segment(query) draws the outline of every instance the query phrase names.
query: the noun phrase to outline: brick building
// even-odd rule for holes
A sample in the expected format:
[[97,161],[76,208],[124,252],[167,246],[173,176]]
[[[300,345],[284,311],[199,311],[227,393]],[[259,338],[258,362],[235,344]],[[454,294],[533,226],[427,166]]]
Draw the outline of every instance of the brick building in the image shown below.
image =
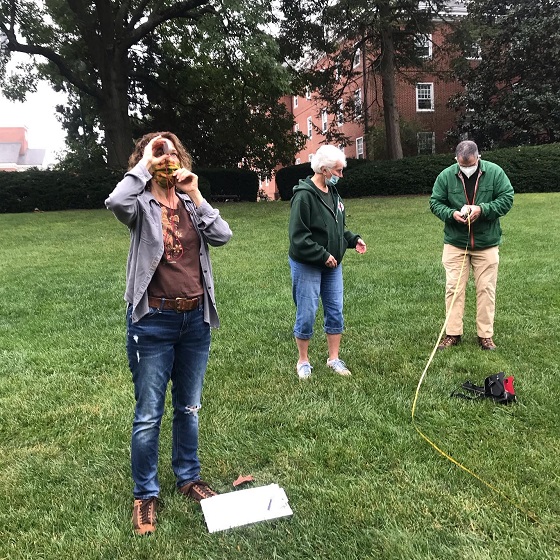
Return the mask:
[[27,138],[27,127],[0,127],[0,171],[22,171],[34,167],[42,167],[45,157],[46,149],[29,149]]
[[[396,75],[396,104],[401,120],[406,123],[415,136],[414,145],[407,155],[441,153],[452,149],[446,139],[446,133],[453,127],[456,117],[455,111],[447,107],[448,100],[455,94],[461,91],[461,84],[449,79],[450,58],[446,56],[434,58],[434,53],[441,52],[439,48],[445,44],[450,25],[442,20],[438,22],[432,34],[418,39],[418,48],[421,56],[436,65],[432,72],[413,69],[403,69]],[[330,114],[323,108],[325,104],[312,91],[303,96],[286,97],[282,99],[294,117],[294,130],[303,132],[308,138],[305,147],[295,156],[294,165],[310,161],[314,153],[325,141],[324,133],[333,121],[337,121],[336,126],[349,140],[345,146],[340,146],[348,158],[377,159],[376,154],[368,153],[363,115],[356,111],[356,118],[342,118],[341,114]],[[352,98],[356,107],[368,110],[368,129],[384,127],[381,102],[373,103],[373,99],[382,100],[382,94],[379,76],[369,75],[365,77],[367,81],[364,89],[364,76],[358,71],[362,66],[361,54],[358,49],[352,64],[357,70],[356,76],[346,90],[339,103],[344,103],[345,99]],[[448,1],[449,11],[446,17],[447,23],[452,18],[467,15],[463,1]],[[262,182],[261,186],[270,198],[278,198],[274,177]]]

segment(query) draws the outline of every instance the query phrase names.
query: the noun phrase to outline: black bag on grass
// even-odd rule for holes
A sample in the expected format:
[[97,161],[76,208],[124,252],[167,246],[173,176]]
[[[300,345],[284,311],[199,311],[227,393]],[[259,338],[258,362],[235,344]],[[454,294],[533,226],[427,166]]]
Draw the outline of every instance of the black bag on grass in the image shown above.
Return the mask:
[[[505,372],[500,372],[485,378],[483,387],[474,384],[470,381],[466,381],[457,389],[452,392],[450,395],[470,400],[482,398],[492,398],[496,403],[503,404],[508,404],[516,401],[516,397],[514,387],[514,376],[505,377]],[[471,394],[460,393],[459,388],[469,392]]]

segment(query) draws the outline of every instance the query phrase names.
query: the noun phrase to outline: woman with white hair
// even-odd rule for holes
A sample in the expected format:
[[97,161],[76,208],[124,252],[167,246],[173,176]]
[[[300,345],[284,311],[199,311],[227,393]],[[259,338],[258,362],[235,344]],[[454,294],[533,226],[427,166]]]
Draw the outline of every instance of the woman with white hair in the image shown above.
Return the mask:
[[344,326],[343,315],[343,282],[341,261],[347,248],[355,248],[360,255],[366,252],[366,245],[359,235],[346,229],[344,204],[335,187],[346,166],[346,157],[340,149],[330,145],[322,145],[312,158],[311,166],[314,173],[294,187],[289,224],[289,261],[291,270],[293,298],[296,306],[296,316],[294,334],[299,355],[296,369],[299,377],[303,379],[311,375],[312,367],[309,360],[308,350],[320,296],[324,311],[324,330],[327,338],[328,352],[327,366],[340,375],[351,375],[349,369],[339,357],[341,338]]

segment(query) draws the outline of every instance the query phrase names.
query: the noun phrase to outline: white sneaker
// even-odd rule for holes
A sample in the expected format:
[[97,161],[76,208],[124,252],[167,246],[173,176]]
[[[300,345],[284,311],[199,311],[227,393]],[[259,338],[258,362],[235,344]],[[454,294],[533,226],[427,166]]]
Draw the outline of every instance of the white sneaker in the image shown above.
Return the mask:
[[313,368],[312,367],[309,363],[310,362],[303,362],[300,364],[298,364],[296,368],[297,370],[298,375],[300,379],[304,379],[310,377]]
[[344,376],[350,376],[351,374],[350,370],[347,367],[343,360],[338,359],[327,360],[327,366],[334,370],[338,374]]

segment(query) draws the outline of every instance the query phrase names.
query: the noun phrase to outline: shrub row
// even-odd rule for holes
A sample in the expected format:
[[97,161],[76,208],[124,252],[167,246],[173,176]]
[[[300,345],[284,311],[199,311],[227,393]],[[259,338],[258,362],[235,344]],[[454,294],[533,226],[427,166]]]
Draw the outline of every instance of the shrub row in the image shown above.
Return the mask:
[[[301,164],[285,167],[279,170],[276,174],[276,183],[280,196],[281,200],[290,200],[293,193],[293,187],[298,184],[300,179],[304,179],[308,176],[313,174],[310,163],[309,162]],[[361,159],[354,159],[348,158],[347,163],[346,172],[369,163],[368,161]]]
[[[122,171],[101,170],[79,173],[73,173],[58,171],[49,171],[31,170],[23,172],[0,172],[0,213],[9,213],[28,212],[36,210],[47,211],[74,209],[98,209],[104,207],[104,201],[123,176]],[[195,171],[199,176],[199,184],[201,192],[206,198],[212,200],[214,196],[222,200],[230,197],[236,200],[256,201],[258,189],[258,176],[254,172],[237,169],[200,169]]]
[[[430,193],[437,175],[444,169],[455,162],[453,154],[439,154],[435,155],[411,157],[396,161],[368,161],[360,165],[352,164],[353,160],[348,159],[348,165],[343,177],[336,187],[344,198],[371,196],[413,195]],[[509,177],[516,192],[560,192],[560,144],[507,148],[485,152],[482,157],[501,166]],[[277,184],[282,200],[289,200],[292,195],[292,188],[300,179],[312,174],[309,163],[282,169],[277,174]]]

